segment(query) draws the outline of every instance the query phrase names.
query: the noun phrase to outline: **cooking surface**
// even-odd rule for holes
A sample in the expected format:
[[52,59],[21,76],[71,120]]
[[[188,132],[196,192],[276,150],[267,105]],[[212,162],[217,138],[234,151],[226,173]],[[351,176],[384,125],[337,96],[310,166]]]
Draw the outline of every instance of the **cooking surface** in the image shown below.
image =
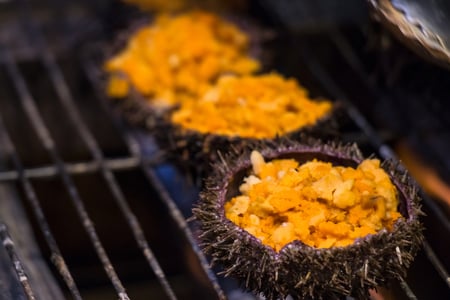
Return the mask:
[[[129,127],[104,97],[99,82],[98,41],[107,42],[138,13],[115,2],[53,1],[32,1],[33,9],[29,10],[18,3],[0,3],[0,239],[4,245],[0,250],[0,298],[21,298],[57,299],[63,296],[86,299],[108,299],[121,297],[125,299],[214,299],[225,293],[230,299],[244,299],[234,280],[226,280],[209,269],[207,260],[198,249],[195,236],[185,219],[191,215],[190,209],[198,191],[181,173],[165,162],[146,131]],[[450,177],[449,108],[443,88],[450,75],[444,70],[424,62],[390,38],[388,44],[377,26],[366,19],[364,11],[353,8],[351,12],[331,20],[343,26],[328,28],[328,10],[315,10],[317,21],[323,20],[320,30],[311,30],[310,21],[302,25],[286,17],[283,9],[271,9],[265,0],[251,12],[271,26],[282,26],[283,30],[268,46],[274,49],[273,65],[282,73],[297,77],[315,94],[341,100],[347,105],[341,121],[343,132],[340,138],[348,142],[357,142],[367,156],[374,153],[384,158],[392,158],[398,141],[406,141],[447,183]],[[450,227],[444,204],[424,194],[426,243],[412,267],[406,283],[393,283],[392,294],[401,299],[446,299],[450,292],[448,246],[445,242],[450,234]]]

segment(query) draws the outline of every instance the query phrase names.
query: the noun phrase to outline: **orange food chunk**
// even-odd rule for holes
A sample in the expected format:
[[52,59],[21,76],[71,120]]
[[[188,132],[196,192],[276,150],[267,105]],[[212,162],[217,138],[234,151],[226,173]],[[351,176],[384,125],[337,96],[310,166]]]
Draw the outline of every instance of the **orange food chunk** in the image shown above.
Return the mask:
[[254,151],[251,156],[254,173],[245,178],[240,190],[243,194],[226,201],[225,208],[226,217],[233,222],[258,238],[265,244],[278,251],[288,243],[297,240],[310,246],[320,248],[343,247],[353,243],[357,239],[377,232],[384,228],[391,230],[396,220],[402,217],[397,210],[398,202],[397,191],[385,171],[381,168],[378,160],[374,159],[365,160],[356,168],[334,166],[330,163],[313,160],[300,165],[293,159],[277,159],[266,162],[259,152]]
[[193,11],[173,16],[168,14],[159,14],[152,24],[141,27],[130,38],[125,48],[119,53],[107,61],[104,68],[110,75],[107,92],[111,97],[123,97],[125,93],[122,87],[123,83],[117,81],[117,76],[127,80],[132,87],[155,105],[164,107],[171,106],[191,97],[196,98],[200,97],[216,80],[221,74],[236,74],[240,75],[253,73],[259,69],[259,62],[252,58],[248,54],[249,43],[248,38],[238,27],[214,14],[201,11]]
[[223,76],[218,80],[217,84],[204,93],[200,98],[182,102],[180,107],[173,113],[171,118],[172,122],[184,128],[204,133],[212,133],[221,135],[257,138],[271,138],[291,132],[309,125],[314,125],[320,119],[330,113],[332,106],[331,101],[315,101],[310,98],[304,88],[294,79],[287,79],[276,73],[261,75]]

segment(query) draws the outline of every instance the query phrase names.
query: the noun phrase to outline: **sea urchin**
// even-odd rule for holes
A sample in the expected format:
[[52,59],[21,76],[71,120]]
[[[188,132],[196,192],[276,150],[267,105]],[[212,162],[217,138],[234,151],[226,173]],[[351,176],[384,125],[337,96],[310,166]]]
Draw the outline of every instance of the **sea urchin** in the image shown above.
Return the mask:
[[[245,288],[270,299],[282,299],[288,295],[296,299],[339,299],[348,294],[362,300],[369,297],[369,289],[386,286],[394,279],[405,278],[407,270],[419,248],[422,240],[422,226],[419,220],[420,212],[418,193],[410,178],[397,162],[388,161],[381,163],[382,173],[387,175],[396,191],[396,209],[385,214],[392,216],[398,214],[390,226],[356,238],[352,242],[322,247],[296,239],[277,249],[263,242],[263,237],[258,238],[228,218],[225,208],[230,199],[240,195],[239,189],[253,173],[256,161],[250,159],[250,150],[257,150],[266,161],[272,161],[276,159],[288,159],[296,161],[299,165],[316,160],[349,169],[354,169],[365,160],[356,146],[329,145],[316,142],[302,144],[288,140],[255,144],[247,152],[229,155],[222,161],[214,165],[214,171],[208,179],[193,213],[200,226],[200,237],[203,249],[211,258],[212,262],[220,264],[223,268],[223,275],[237,278]],[[354,203],[344,202],[343,208],[351,210],[353,205],[357,205],[359,200]],[[326,203],[328,200],[320,197],[309,201]],[[377,204],[367,210],[377,211]],[[383,199],[374,197],[375,201]],[[252,184],[258,184],[255,180]]]

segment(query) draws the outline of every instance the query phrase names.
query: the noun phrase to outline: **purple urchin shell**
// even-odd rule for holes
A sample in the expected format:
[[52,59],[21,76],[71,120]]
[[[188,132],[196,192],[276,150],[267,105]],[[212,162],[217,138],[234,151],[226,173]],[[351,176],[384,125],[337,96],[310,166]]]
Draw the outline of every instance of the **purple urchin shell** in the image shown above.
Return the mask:
[[226,218],[223,206],[227,200],[238,194],[238,188],[243,179],[251,171],[250,150],[258,150],[267,161],[276,158],[293,158],[302,163],[314,158],[335,164],[355,167],[364,159],[356,145],[336,145],[310,141],[303,144],[286,139],[276,142],[265,142],[254,144],[244,152],[231,154],[213,166],[214,171],[208,179],[201,193],[199,201],[193,209],[194,218],[198,222],[202,249],[210,256],[213,264],[219,264],[223,269],[222,273],[226,276],[231,276],[239,280],[245,289],[264,296],[268,299],[282,299],[288,295],[296,299],[339,299],[346,295],[362,299],[369,299],[369,289],[388,285],[392,280],[405,278],[408,268],[420,247],[423,237],[422,232],[423,228],[419,220],[421,213],[417,189],[409,176],[397,162],[385,161],[382,165],[399,191],[400,202],[398,208],[403,217],[397,220],[392,231],[382,230],[375,234],[359,239],[349,246],[317,249],[306,245],[299,241],[294,241],[286,245],[278,252],[265,245],[258,239]]

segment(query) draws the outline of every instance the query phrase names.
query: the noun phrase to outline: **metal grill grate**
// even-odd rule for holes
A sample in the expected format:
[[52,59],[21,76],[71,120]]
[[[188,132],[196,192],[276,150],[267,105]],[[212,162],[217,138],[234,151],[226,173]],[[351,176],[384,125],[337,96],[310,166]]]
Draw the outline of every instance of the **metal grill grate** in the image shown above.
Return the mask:
[[[95,220],[91,218],[72,176],[92,172],[100,173],[112,195],[111,199],[120,209],[134,237],[135,241],[165,292],[168,299],[178,299],[165,274],[149,245],[139,221],[131,209],[113,172],[128,169],[141,169],[149,184],[157,190],[170,215],[189,242],[196,255],[204,272],[209,278],[211,287],[215,292],[216,297],[223,298],[223,294],[208,266],[206,260],[198,250],[193,237],[183,216],[163,187],[149,165],[149,159],[143,157],[137,141],[124,130],[120,131],[130,153],[128,157],[117,159],[106,159],[98,143],[82,118],[61,70],[38,25],[33,19],[33,15],[25,12],[23,17],[24,27],[21,38],[31,39],[36,51],[36,58],[43,66],[55,90],[65,115],[89,150],[92,160],[80,163],[66,164],[62,157],[38,107],[25,79],[18,66],[18,62],[6,45],[1,45],[0,60],[18,95],[17,105],[21,105],[41,143],[51,159],[51,165],[29,169],[25,168],[20,159],[2,120],[0,118],[0,132],[7,156],[12,160],[15,170],[2,172],[0,176],[2,182],[19,181],[24,189],[26,198],[30,203],[34,214],[51,252],[51,259],[73,298],[82,299],[81,294],[60,250],[39,201],[46,201],[38,198],[29,178],[45,178],[51,176],[60,177],[88,237],[119,299],[130,299],[100,238],[94,225]],[[16,262],[18,261],[11,244],[5,244]],[[22,277],[22,269],[17,265],[16,271]],[[27,297],[32,298],[31,290],[27,287]]]
[[[63,286],[63,292],[46,293],[36,287],[39,282],[34,273],[26,271],[32,269],[17,243],[13,242],[4,225],[0,222],[0,238],[23,289],[21,297],[29,299],[39,298],[46,299],[56,298],[65,293],[76,299],[84,299],[83,290],[73,270],[74,263],[68,261],[64,248],[55,233],[57,229],[49,218],[46,202],[52,201],[42,197],[38,182],[60,180],[61,189],[67,193],[68,206],[72,205],[78,219],[104,273],[117,298],[128,299],[133,297],[127,292],[127,284],[117,270],[117,261],[111,258],[112,249],[110,244],[106,244],[96,225],[101,221],[93,217],[94,212],[76,181],[79,176],[95,175],[101,179],[110,204],[115,206],[123,219],[122,225],[128,226],[134,244],[126,246],[136,248],[143,258],[149,272],[153,274],[165,299],[183,299],[181,292],[174,286],[171,271],[156,253],[157,244],[152,243],[143,224],[146,220],[132,206],[126,190],[134,188],[132,183],[125,186],[120,182],[122,172],[137,171],[155,199],[149,200],[161,203],[168,218],[172,221],[179,235],[174,238],[184,239],[190,254],[195,256],[194,265],[202,280],[187,281],[200,287],[206,299],[225,298],[225,294],[214,273],[209,267],[207,260],[202,254],[179,206],[172,195],[173,191],[163,184],[156,168],[160,162],[157,152],[147,151],[150,143],[138,130],[126,127],[111,109],[100,88],[97,62],[90,55],[81,57],[83,75],[88,83],[92,99],[110,121],[111,126],[125,146],[125,154],[109,155],[93,129],[87,122],[78,104],[78,99],[54,51],[29,7],[25,5],[20,12],[14,8],[14,13],[21,16],[20,38],[33,46],[31,61],[42,66],[42,76],[46,78],[55,95],[52,103],[61,107],[59,113],[85,147],[88,159],[79,160],[67,159],[60,146],[62,142],[56,139],[41,106],[42,96],[31,88],[21,60],[6,41],[0,38],[0,70],[12,85],[11,90],[15,95],[13,104],[19,106],[36,137],[35,140],[48,156],[45,162],[35,165],[23,160],[17,145],[17,133],[10,127],[4,111],[0,111],[0,156],[9,162],[0,166],[0,187],[19,189],[21,198],[27,201],[28,210],[34,219],[35,231],[39,231],[47,248],[48,257]],[[306,42],[309,36],[292,41],[296,53],[289,53],[297,57],[306,68],[303,76],[307,77],[324,92],[344,103],[349,122],[347,130],[343,135],[344,140],[353,141],[357,139],[368,153],[376,153],[384,158],[395,158],[394,153],[361,113],[353,106],[349,97],[332,78],[311,46]],[[368,81],[361,62],[344,34],[338,31],[325,32],[323,39],[331,42],[339,57],[365,84],[368,93],[377,93]],[[450,292],[450,281],[449,272],[434,250],[435,245],[425,241],[422,253],[417,260],[431,273],[426,275],[439,280],[437,284],[439,291]],[[439,299],[432,291],[425,291],[417,285],[418,268],[413,267],[414,273],[397,287],[399,298],[420,299],[424,294]],[[438,219],[444,230],[450,231],[450,224],[435,203],[424,194],[424,204],[431,215]],[[8,227],[18,220],[9,220]],[[0,109],[7,106],[0,101]],[[5,199],[14,203],[18,199]],[[77,54],[69,50],[69,55]]]

